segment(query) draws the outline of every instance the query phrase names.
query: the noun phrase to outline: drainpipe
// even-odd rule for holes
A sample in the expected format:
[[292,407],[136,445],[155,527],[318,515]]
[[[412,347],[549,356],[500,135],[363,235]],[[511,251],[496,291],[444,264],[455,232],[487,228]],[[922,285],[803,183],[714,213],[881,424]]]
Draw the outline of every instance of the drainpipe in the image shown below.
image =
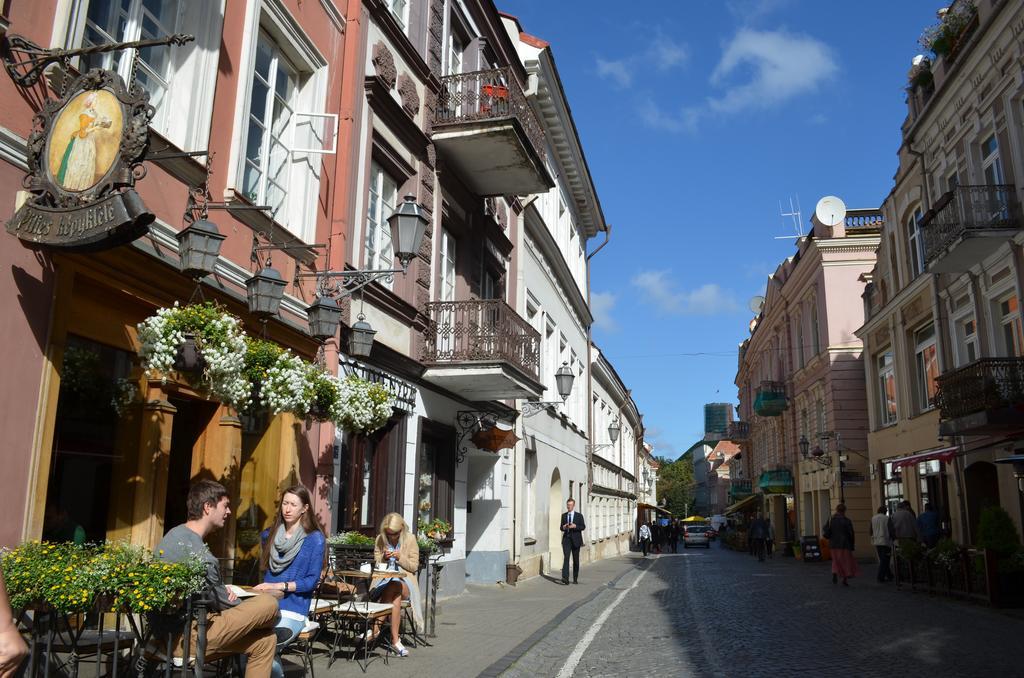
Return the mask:
[[[586,402],[587,414],[587,438],[591,446],[593,443],[593,378],[592,374],[593,358],[592,335],[592,322],[586,327],[587,355],[587,398]],[[605,239],[595,250],[586,256],[586,280],[587,304],[589,310],[591,303],[591,268],[590,263],[593,257],[605,247],[610,240],[611,224],[605,224]],[[585,448],[586,452],[588,491],[588,498],[592,495],[593,477],[593,447]],[[587,547],[589,552],[591,548],[589,543]]]

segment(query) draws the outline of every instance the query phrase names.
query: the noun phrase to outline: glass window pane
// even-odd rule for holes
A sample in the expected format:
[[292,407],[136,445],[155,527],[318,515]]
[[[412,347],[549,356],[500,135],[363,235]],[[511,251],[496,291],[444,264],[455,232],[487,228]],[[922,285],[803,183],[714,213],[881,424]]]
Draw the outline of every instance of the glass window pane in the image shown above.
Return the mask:
[[246,160],[243,179],[243,191],[248,200],[254,203],[259,203],[259,191],[262,175],[257,166]]
[[261,124],[251,116],[247,135],[246,150],[246,159],[254,163],[258,166],[261,166],[263,129]]
[[274,107],[272,123],[272,132],[273,136],[283,140],[292,116],[292,111],[281,99],[275,96],[274,101]]
[[272,140],[270,145],[268,178],[273,181],[283,185],[287,184],[286,180],[288,167],[289,153],[281,143]]
[[255,61],[255,72],[263,77],[265,81],[270,82],[270,74],[273,57],[271,48],[265,36],[261,35],[257,45],[257,49]]

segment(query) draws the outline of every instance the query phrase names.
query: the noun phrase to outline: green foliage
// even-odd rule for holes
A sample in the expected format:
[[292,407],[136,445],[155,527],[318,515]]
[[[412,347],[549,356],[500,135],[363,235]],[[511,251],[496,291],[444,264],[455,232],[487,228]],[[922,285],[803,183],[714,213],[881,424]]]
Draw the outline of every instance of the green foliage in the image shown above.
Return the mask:
[[676,461],[672,461],[666,458],[660,457],[656,459],[660,465],[657,475],[657,500],[659,505],[663,505],[676,516],[681,516],[685,514],[693,503],[695,483],[692,462],[687,458]]
[[1000,559],[1007,559],[1017,553],[1021,546],[1020,541],[1016,528],[1010,515],[1000,506],[989,506],[983,510],[980,518],[976,546],[992,551]]
[[919,39],[919,44],[937,55],[945,55],[950,53],[962,34],[976,14],[977,9],[973,2],[962,2],[957,5],[956,9],[947,11],[938,24],[926,28]]
[[82,546],[71,543],[36,542],[25,543],[2,554],[2,567],[12,606],[16,609],[44,608],[66,613],[90,611],[99,600],[104,610],[116,609],[137,612],[174,609],[186,597],[200,590],[205,584],[205,565],[197,559],[183,563],[166,563],[155,559],[152,553],[141,547],[119,542]]
[[417,522],[417,532],[433,540],[438,540],[445,539],[451,534],[452,528],[451,524],[438,518],[436,518],[428,522],[420,518]]
[[258,386],[266,382],[270,368],[274,366],[283,350],[277,343],[249,337],[246,340],[246,350],[243,374],[254,386]]
[[935,547],[928,551],[926,555],[929,559],[938,564],[948,568],[952,568],[960,562],[962,549],[957,543],[950,538],[943,538],[937,543]]
[[327,538],[327,544],[331,546],[374,546],[375,539],[357,532],[342,532],[331,536]]

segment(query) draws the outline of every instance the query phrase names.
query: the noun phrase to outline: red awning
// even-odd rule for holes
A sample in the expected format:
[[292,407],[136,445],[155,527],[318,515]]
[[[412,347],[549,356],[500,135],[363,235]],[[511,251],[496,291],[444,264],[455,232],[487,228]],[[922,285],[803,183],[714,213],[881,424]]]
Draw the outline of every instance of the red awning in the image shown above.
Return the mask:
[[937,459],[946,462],[951,461],[956,455],[959,450],[958,446],[950,446],[911,455],[893,460],[892,465],[894,469],[914,465],[918,463]]

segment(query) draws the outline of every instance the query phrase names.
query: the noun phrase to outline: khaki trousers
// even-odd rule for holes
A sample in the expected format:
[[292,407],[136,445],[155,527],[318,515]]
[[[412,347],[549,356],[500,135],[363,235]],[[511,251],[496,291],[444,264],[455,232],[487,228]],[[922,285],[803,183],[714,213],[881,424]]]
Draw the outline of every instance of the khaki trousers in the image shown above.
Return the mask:
[[279,614],[278,600],[269,594],[259,594],[225,610],[209,614],[207,618],[207,640],[206,659],[237,654],[247,655],[245,677],[250,678],[269,678],[277,642],[274,630]]

